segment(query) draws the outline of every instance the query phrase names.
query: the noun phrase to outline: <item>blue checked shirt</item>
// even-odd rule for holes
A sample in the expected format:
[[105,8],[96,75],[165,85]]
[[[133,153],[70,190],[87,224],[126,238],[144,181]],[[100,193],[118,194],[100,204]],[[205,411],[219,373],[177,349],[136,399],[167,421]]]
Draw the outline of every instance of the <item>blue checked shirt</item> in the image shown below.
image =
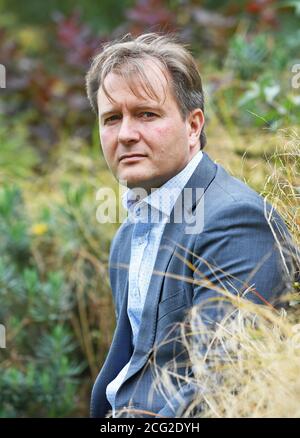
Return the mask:
[[[122,198],[122,202],[124,207],[128,212],[127,220],[134,222],[134,226],[131,243],[131,255],[129,269],[129,276],[128,305],[127,309],[128,315],[132,329],[132,339],[133,345],[135,348],[140,325],[146,296],[158,251],[164,228],[170,216],[175,203],[178,197],[200,162],[202,158],[202,151],[199,151],[191,160],[182,171],[169,180],[162,186],[147,196],[140,200],[135,191],[130,189],[125,192]],[[129,368],[130,360],[119,373],[115,379],[107,385],[106,394],[107,398],[113,409],[113,416],[115,416],[115,396],[125,377]]]

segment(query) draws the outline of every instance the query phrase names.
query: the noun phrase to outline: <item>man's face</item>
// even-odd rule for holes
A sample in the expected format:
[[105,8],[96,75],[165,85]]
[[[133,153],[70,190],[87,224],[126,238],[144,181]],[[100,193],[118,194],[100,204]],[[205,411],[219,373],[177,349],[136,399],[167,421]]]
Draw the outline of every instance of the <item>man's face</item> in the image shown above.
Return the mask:
[[103,149],[104,156],[112,172],[117,179],[122,182],[126,181],[128,188],[140,187],[150,192],[151,188],[157,188],[181,171],[199,149],[199,137],[204,120],[202,110],[196,110],[185,120],[183,120],[176,102],[172,94],[165,76],[159,67],[153,61],[145,61],[149,63],[148,78],[159,99],[149,97],[140,83],[134,84],[138,92],[138,97],[133,93],[125,79],[113,72],[108,74],[105,79],[105,86],[113,102],[108,99],[101,86],[98,92],[99,123],[101,144]]

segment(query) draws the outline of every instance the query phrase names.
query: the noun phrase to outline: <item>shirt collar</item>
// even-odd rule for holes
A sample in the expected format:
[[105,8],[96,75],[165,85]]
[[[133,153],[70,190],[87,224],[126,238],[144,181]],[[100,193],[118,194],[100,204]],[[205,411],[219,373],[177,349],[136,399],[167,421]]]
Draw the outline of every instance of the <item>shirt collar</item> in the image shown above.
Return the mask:
[[142,208],[150,207],[160,211],[165,215],[170,216],[175,203],[178,197],[197,167],[201,160],[203,155],[201,150],[196,153],[196,154],[182,170],[159,188],[153,191],[147,196],[140,200],[140,197],[134,189],[129,189],[122,195],[122,203],[124,208],[132,215],[139,207]]

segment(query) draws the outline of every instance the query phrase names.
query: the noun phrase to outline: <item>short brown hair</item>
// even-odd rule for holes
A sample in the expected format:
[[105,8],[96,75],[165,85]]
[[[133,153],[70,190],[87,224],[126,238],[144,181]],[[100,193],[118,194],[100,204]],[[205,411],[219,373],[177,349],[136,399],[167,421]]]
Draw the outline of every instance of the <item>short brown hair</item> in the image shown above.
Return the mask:
[[[94,57],[90,68],[86,76],[86,85],[88,98],[94,111],[98,114],[97,93],[102,85],[104,93],[108,94],[103,85],[105,77],[111,72],[118,73],[127,79],[131,78],[133,73],[138,75],[145,87],[145,89],[150,96],[156,95],[148,80],[143,64],[139,61],[148,59],[157,60],[161,67],[165,68],[169,73],[171,78],[171,88],[183,119],[187,117],[190,112],[199,107],[204,112],[204,100],[201,77],[194,58],[182,43],[179,43],[175,35],[162,35],[155,33],[147,33],[134,38],[129,34],[125,35],[122,39],[105,44],[102,51]],[[200,148],[203,149],[206,143],[206,137],[203,127],[200,137]]]

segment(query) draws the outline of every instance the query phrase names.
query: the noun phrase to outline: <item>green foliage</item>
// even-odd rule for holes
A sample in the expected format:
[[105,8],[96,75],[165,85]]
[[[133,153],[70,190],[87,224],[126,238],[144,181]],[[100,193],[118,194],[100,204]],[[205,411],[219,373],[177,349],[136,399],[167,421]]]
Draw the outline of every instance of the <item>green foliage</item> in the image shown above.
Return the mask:
[[14,135],[11,135],[11,127],[6,120],[7,126],[5,126],[5,121],[0,118],[0,143],[1,147],[0,162],[0,180],[2,175],[6,176],[23,178],[27,176],[31,173],[31,169],[38,163],[38,157],[34,150],[28,143],[28,134],[26,128],[23,123],[18,124],[16,120],[14,124]]
[[19,267],[28,262],[28,258],[30,255],[28,229],[28,224],[22,208],[24,207],[22,202],[21,193],[19,189],[15,187],[4,186],[0,192],[0,211],[1,219],[0,223],[1,245],[4,254]]
[[29,230],[29,222],[24,211],[24,204],[19,188],[2,187],[0,191],[0,238],[1,246],[4,250],[0,259],[0,293],[1,297],[0,320],[5,325],[7,333],[7,349],[0,352],[5,365],[0,377],[0,387],[1,399],[0,416],[58,416],[70,414],[75,409],[73,404],[78,384],[78,375],[82,368],[75,365],[73,352],[76,347],[75,339],[66,323],[70,320],[70,312],[72,305],[69,289],[65,283],[62,272],[49,272],[44,281],[33,266],[32,247]]
[[[299,30],[288,32],[281,31],[276,34],[270,31],[257,34],[249,32],[234,35],[229,41],[228,54],[224,62],[224,68],[231,80],[217,90],[213,97],[213,101],[217,112],[223,120],[231,119],[232,123],[240,123],[244,127],[265,127],[275,130],[282,127],[286,127],[290,124],[294,125],[298,123],[300,112],[300,101],[297,90],[293,89],[291,84],[292,78],[291,66],[296,63],[299,50]],[[223,113],[225,108],[227,113]]]
[[44,24],[48,22],[51,15],[58,11],[65,14],[70,14],[74,9],[74,7],[82,11],[85,20],[89,22],[98,29],[101,28],[105,31],[109,31],[121,21],[123,17],[123,10],[134,2],[129,0],[122,1],[120,4],[119,0],[101,0],[99,3],[92,0],[78,0],[74,6],[74,1],[70,0],[52,0],[42,3],[38,0],[30,0],[25,3],[21,3],[16,0],[1,0],[0,5],[0,12],[9,12],[15,15],[20,23],[33,24]]
[[78,385],[78,376],[83,368],[69,361],[75,346],[72,343],[72,337],[64,326],[57,326],[47,333],[42,334],[40,338],[35,339],[31,339],[32,348],[37,358],[33,361],[28,358],[25,359],[22,369],[13,366],[5,369],[0,380],[0,387],[2,402],[0,413],[0,417],[21,417],[25,416],[36,417],[60,417],[68,415],[74,411],[74,402],[76,402],[76,392]]
[[227,67],[237,73],[241,79],[247,80],[252,78],[264,70],[264,63],[268,58],[269,53],[266,35],[259,34],[254,36],[252,40],[248,40],[242,35],[239,34],[234,36],[230,42],[227,61]]
[[300,116],[300,97],[295,95],[286,87],[278,81],[274,80],[271,74],[265,74],[260,77],[258,81],[248,83],[248,88],[241,97],[238,102],[238,108],[242,109],[245,115],[248,114],[244,119],[251,117],[251,122],[258,126],[262,126],[266,125],[271,128],[276,129],[284,124],[296,124]]
[[[96,250],[96,245],[92,242],[93,236],[81,229],[82,218],[81,214],[87,189],[84,185],[76,189],[65,182],[63,186],[63,206],[59,203],[51,209],[43,208],[38,216],[29,215],[20,188],[16,186],[3,186],[0,190],[0,241],[2,252],[0,259],[0,320],[7,330],[6,349],[0,350],[1,360],[0,389],[1,398],[0,417],[32,417],[39,416],[54,417],[78,415],[87,415],[88,403],[81,411],[78,389],[85,382],[85,391],[89,392],[99,361],[104,356],[109,340],[103,342],[103,348],[97,348],[99,340],[98,330],[103,324],[100,314],[101,308],[105,318],[106,306],[111,307],[110,301],[94,298],[95,291],[100,284],[98,268],[95,264],[96,257],[88,250]],[[94,308],[89,317],[87,312],[93,301]],[[58,224],[65,224],[62,228],[58,229]],[[102,291],[106,290],[102,280]],[[90,214],[86,211],[86,221]],[[34,223],[32,216],[39,221]],[[60,244],[54,244],[59,240]]]

